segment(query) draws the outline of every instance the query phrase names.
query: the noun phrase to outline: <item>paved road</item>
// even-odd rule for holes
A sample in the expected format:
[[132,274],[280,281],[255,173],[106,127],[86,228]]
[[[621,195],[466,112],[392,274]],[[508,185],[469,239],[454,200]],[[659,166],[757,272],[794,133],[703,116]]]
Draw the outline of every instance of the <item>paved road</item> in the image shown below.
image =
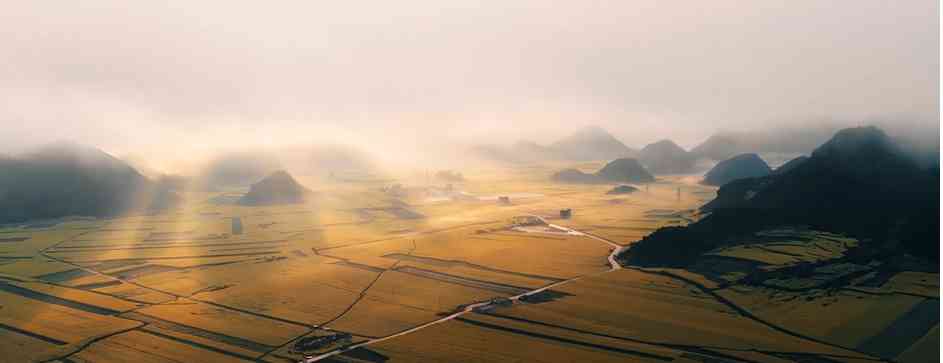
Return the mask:
[[585,236],[590,238],[607,244],[613,247],[613,250],[608,257],[609,265],[610,263],[611,270],[617,270],[622,268],[620,264],[617,262],[616,257],[625,247],[603,238],[590,234],[581,232],[565,227],[553,224],[549,224],[549,226],[555,228],[567,231],[568,234],[571,234]]
[[[430,322],[387,336],[366,341],[330,351],[320,355],[305,359],[299,362],[306,363],[310,363],[319,361],[350,350],[381,342],[411,333],[435,325],[451,320],[473,311],[477,308],[488,306],[491,302],[482,302],[468,305],[462,310],[434,321]],[[623,246],[617,244],[599,237],[581,232],[562,226],[551,224],[547,224],[551,227],[565,231],[569,234],[584,236],[607,244],[614,247],[608,258],[610,269],[608,272],[614,271],[622,268],[614,257],[622,250]],[[581,279],[583,277],[577,277],[561,281],[530,291],[510,297],[509,299],[513,301],[519,301],[522,297],[530,296],[567,283]]]

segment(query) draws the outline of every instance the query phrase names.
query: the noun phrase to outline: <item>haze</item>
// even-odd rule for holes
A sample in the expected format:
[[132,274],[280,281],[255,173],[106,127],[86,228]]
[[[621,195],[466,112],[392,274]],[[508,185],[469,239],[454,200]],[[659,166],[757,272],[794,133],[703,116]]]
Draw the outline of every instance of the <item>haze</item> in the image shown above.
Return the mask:
[[142,3],[103,1],[93,3],[36,1],[9,4],[0,15],[0,95],[1,151],[8,152],[64,138],[100,147],[117,155],[136,155],[144,159],[179,160],[224,149],[327,143],[357,146],[388,157],[416,157],[448,144],[509,143],[522,138],[546,143],[585,125],[601,125],[628,144],[636,147],[668,136],[688,148],[718,130],[747,130],[831,122],[858,124],[874,118],[938,128],[939,51],[937,2],[926,0],[900,2],[868,1],[713,2],[695,3],[648,1],[619,2],[477,1],[428,1],[248,4],[218,1]]

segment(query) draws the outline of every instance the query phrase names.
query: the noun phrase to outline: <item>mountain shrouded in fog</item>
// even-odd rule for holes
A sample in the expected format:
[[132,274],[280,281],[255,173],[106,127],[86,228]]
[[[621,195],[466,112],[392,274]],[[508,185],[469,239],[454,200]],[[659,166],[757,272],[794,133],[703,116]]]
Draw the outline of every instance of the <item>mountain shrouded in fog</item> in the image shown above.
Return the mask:
[[699,157],[717,160],[724,160],[740,154],[749,153],[765,153],[806,154],[810,152],[817,146],[828,140],[839,128],[833,127],[803,127],[796,128],[747,132],[726,132],[714,134],[700,144],[691,149],[691,153]]
[[630,158],[620,158],[607,163],[604,167],[597,172],[597,175],[607,181],[637,183],[643,183],[652,182],[656,179],[642,166],[638,160]]
[[821,230],[844,233],[871,241],[873,248],[882,248],[934,260],[939,257],[939,169],[923,170],[881,130],[874,127],[860,127],[841,130],[828,141],[817,148],[808,159],[782,173],[756,178],[739,179],[723,186],[715,199],[701,208],[712,213],[707,217],[687,227],[670,227],[658,231],[634,245],[628,257],[631,263],[683,265],[705,252],[723,244],[725,238],[764,228],[787,225],[808,225]]
[[771,171],[770,167],[756,154],[749,153],[742,154],[720,162],[706,173],[702,183],[708,185],[721,186],[730,182],[738,179],[758,177],[769,175]]
[[803,155],[792,159],[781,165],[771,172],[774,174],[782,174],[787,172],[800,165],[808,160],[808,156]]
[[[779,127],[763,130],[716,133],[690,150],[696,157],[721,161],[743,153],[795,155],[811,153],[817,147],[829,139],[838,131],[849,126],[834,122],[827,122],[822,124],[801,126]],[[939,125],[924,125],[905,120],[882,120],[877,126],[883,129],[902,151],[924,168],[939,164]]]
[[608,160],[633,156],[637,151],[628,147],[601,127],[595,126],[591,126],[579,130],[568,136],[549,145],[549,149],[560,158],[566,160]]
[[33,219],[56,218],[70,216],[86,216],[101,217],[114,216],[136,209],[144,210],[170,206],[174,197],[172,192],[161,189],[126,163],[98,149],[71,143],[59,142],[22,156],[0,159],[0,206],[0,223],[21,222]]
[[239,200],[239,204],[256,206],[256,205],[296,204],[305,202],[305,196],[309,191],[298,183],[291,175],[284,171],[280,170],[275,172],[256,183],[252,184],[248,192]]
[[656,174],[678,174],[689,173],[693,171],[696,161],[695,157],[679,146],[672,141],[666,139],[645,146],[639,153],[639,160],[647,169]]
[[490,362],[571,361],[614,362],[934,362],[939,352],[940,1],[930,0],[659,1],[433,0],[365,1],[7,1],[0,12],[0,300],[1,362]]
[[610,160],[636,155],[638,151],[627,146],[603,128],[596,126],[589,126],[577,130],[569,135],[546,146],[541,145],[532,141],[520,140],[509,147],[504,147],[492,145],[480,145],[473,148],[473,152],[484,159],[507,162],[574,161],[587,161]]
[[[1,99],[7,101],[0,109],[0,153],[12,153],[60,139],[71,139],[121,155],[134,153],[149,161],[206,159],[218,150],[241,150],[292,145],[340,143],[358,145],[389,159],[405,162],[444,155],[423,150],[487,143],[509,145],[518,139],[559,146],[570,158],[606,160],[637,156],[593,128],[572,141],[592,141],[595,148],[573,148],[561,139],[580,128],[596,124],[627,146],[638,147],[668,137],[687,150],[719,131],[759,134],[771,129],[822,124],[825,118],[842,128],[875,117],[893,122],[911,120],[925,127],[939,129],[939,38],[936,0],[897,2],[862,0],[849,6],[806,0],[783,3],[749,3],[727,0],[696,4],[673,4],[650,0],[614,3],[572,2],[549,5],[544,1],[514,0],[484,5],[476,1],[432,2],[419,0],[371,5],[368,13],[360,2],[324,5],[300,2],[274,7],[256,3],[227,4],[223,13],[217,0],[143,4],[104,0],[92,7],[81,3],[20,2],[0,14]],[[764,153],[735,134],[733,145],[721,151],[693,150],[719,161],[745,152]],[[792,138],[809,146],[796,152],[808,153],[835,130],[819,138]],[[159,172],[180,173],[169,166]]]
[[204,166],[199,176],[199,183],[208,188],[247,186],[260,180],[267,175],[281,168],[281,163],[275,156],[264,152],[251,152],[247,151],[223,154],[211,160],[208,164]]
[[552,181],[564,183],[584,183],[588,184],[603,183],[646,183],[655,181],[655,179],[636,159],[628,158],[621,158],[609,162],[594,174],[588,174],[576,169],[565,169],[555,173],[551,177]]

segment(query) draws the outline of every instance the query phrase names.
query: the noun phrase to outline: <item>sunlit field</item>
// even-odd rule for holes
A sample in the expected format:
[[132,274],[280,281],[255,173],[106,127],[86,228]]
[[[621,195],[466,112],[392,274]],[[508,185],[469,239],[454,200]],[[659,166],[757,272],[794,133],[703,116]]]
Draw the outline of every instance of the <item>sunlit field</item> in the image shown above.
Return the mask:
[[[698,176],[666,176],[630,194],[606,194],[614,185],[551,184],[547,177],[558,165],[541,167],[468,171],[466,181],[452,184],[404,177],[400,190],[390,191],[390,180],[301,180],[315,191],[306,204],[264,207],[240,206],[231,201],[243,191],[187,192],[184,206],[166,213],[102,220],[76,219],[3,229],[0,260],[0,330],[5,338],[4,352],[18,361],[102,362],[116,359],[130,361],[241,361],[294,362],[323,354],[336,361],[555,361],[564,356],[570,361],[699,361],[721,359],[773,362],[815,356],[846,362],[865,362],[876,358],[855,350],[932,294],[918,281],[939,281],[936,274],[901,273],[877,292],[848,291],[826,297],[830,303],[796,306],[776,292],[725,284],[725,272],[613,268],[609,256],[663,226],[682,226],[701,218],[696,208],[714,196],[715,188],[698,185]],[[789,242],[788,237],[764,247],[784,254],[757,254],[767,264],[819,258],[824,253],[841,254],[848,241],[830,235],[816,244]],[[749,260],[757,249],[729,248],[711,254]],[[547,226],[518,226],[511,222],[521,216],[541,216]],[[305,341],[349,333],[349,338],[306,348]],[[926,338],[903,350],[919,360]],[[863,314],[881,316],[866,323],[852,322]],[[592,170],[601,164],[587,163],[579,167]],[[572,209],[572,216],[562,217],[561,209]]]
[[682,363],[920,363],[940,361],[940,110],[940,0],[757,1],[294,1],[39,1],[5,1],[0,21],[0,363],[213,363],[220,362],[305,363],[677,362]]

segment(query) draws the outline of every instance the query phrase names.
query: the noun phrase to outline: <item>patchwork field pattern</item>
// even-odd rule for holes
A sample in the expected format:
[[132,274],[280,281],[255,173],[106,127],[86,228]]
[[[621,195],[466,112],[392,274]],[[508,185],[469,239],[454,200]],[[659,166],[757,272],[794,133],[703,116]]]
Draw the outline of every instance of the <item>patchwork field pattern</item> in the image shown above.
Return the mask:
[[[327,361],[472,361],[591,361],[690,362],[723,361],[779,362],[814,356],[839,361],[870,361],[890,354],[902,361],[918,361],[936,348],[939,326],[915,326],[917,321],[938,312],[938,274],[904,271],[865,291],[815,292],[816,304],[798,304],[768,287],[739,287],[705,271],[613,269],[607,257],[663,226],[687,224],[701,217],[695,209],[713,196],[714,188],[698,185],[693,177],[667,177],[624,196],[605,194],[613,186],[556,184],[546,181],[557,165],[512,170],[464,171],[467,180],[453,189],[406,180],[405,193],[394,196],[382,189],[390,182],[305,181],[317,194],[302,205],[252,207],[230,204],[231,193],[187,192],[184,207],[165,214],[98,220],[76,218],[0,229],[0,354],[16,361],[107,362],[118,361],[161,362],[300,361],[307,355],[333,354]],[[785,237],[771,233],[761,249],[735,248],[712,252],[716,257],[779,265],[839,256],[856,241],[839,236]],[[529,229],[511,224],[515,216],[538,216],[554,227]],[[873,345],[875,338],[893,334],[907,338]],[[560,209],[572,209],[572,217],[561,218]]]

